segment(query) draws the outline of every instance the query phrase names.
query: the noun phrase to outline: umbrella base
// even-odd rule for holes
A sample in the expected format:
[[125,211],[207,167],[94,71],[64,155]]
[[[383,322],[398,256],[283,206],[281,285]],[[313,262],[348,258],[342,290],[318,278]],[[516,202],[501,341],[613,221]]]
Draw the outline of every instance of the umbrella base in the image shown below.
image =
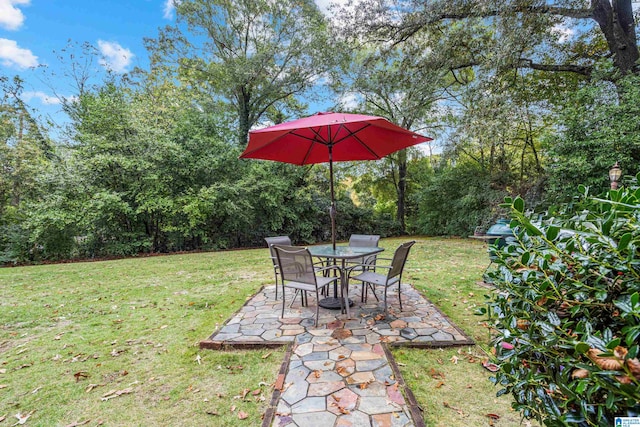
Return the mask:
[[[328,297],[319,301],[319,306],[324,308],[333,310],[342,308],[342,298],[332,297]],[[348,298],[349,307],[353,306],[354,304],[353,300],[349,299]]]

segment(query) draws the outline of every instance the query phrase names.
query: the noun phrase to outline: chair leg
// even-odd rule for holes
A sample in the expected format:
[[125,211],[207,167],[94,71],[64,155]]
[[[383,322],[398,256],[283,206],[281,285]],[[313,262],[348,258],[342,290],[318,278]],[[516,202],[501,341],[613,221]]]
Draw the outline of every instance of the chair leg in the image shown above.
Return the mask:
[[314,325],[317,329],[318,325],[319,309],[319,303],[318,305],[319,299],[319,293],[317,287],[315,291],[316,295],[316,312]]
[[285,288],[283,284],[282,291],[282,309],[281,318],[284,318],[284,313],[286,301],[285,296]]
[[[380,301],[379,300],[375,291],[375,285],[371,284],[373,283],[368,283],[368,288],[371,289],[371,290],[373,294],[376,299],[376,301]],[[367,298],[368,296],[368,289],[367,291]]]
[[400,310],[402,311],[401,291],[401,284],[399,280],[398,282],[398,297],[400,305]]
[[385,316],[388,316],[387,303],[387,292],[388,288],[389,287],[385,286],[384,293],[384,310]]
[[278,275],[279,274],[275,273],[275,287],[276,285],[275,294],[275,298],[277,301],[278,297]]

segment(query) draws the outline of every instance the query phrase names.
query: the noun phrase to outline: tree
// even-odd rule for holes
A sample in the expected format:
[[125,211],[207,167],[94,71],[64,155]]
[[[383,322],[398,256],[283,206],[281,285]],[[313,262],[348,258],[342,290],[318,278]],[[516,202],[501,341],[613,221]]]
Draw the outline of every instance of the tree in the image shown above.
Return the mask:
[[202,97],[199,101],[205,108],[219,98],[231,106],[236,120],[238,145],[244,149],[249,131],[274,105],[285,110],[290,101],[293,109],[298,107],[293,96],[304,92],[313,86],[315,80],[331,66],[330,43],[325,31],[325,20],[312,0],[271,1],[267,0],[186,0],[178,3],[176,9],[180,27],[168,27],[161,31],[158,40],[147,40],[154,64],[171,63],[176,67],[183,81],[199,91]]
[[[409,0],[390,3],[373,0],[364,0],[370,7],[359,7],[356,12],[360,23],[364,25],[365,31],[373,31],[376,37],[392,44],[401,44],[428,29],[436,27],[446,32],[451,23],[462,21],[471,26],[478,22],[489,23],[495,30],[489,39],[467,39],[466,43],[469,47],[466,62],[460,62],[458,66],[475,66],[487,61],[504,67],[523,68],[545,72],[575,73],[589,78],[602,61],[611,59],[614,70],[620,75],[640,72],[638,63],[639,53],[636,32],[636,22],[632,7],[632,0],[591,0],[587,2],[571,0],[563,0],[554,2],[531,0],[511,0],[507,1],[491,0],[440,0],[429,2]],[[567,29],[575,33],[575,37],[567,37]],[[615,72],[609,78],[615,78]]]
[[[433,119],[438,100],[442,99],[444,83],[442,71],[424,67],[417,67],[411,52],[397,50],[383,55],[369,55],[364,58],[356,56],[351,65],[353,80],[348,90],[359,95],[361,100],[361,109],[375,115],[382,116],[403,127],[418,131],[428,129]],[[408,157],[407,150],[400,150],[378,163],[384,170],[383,175],[391,182],[396,194],[396,217],[402,233],[406,233],[406,212],[407,166]]]

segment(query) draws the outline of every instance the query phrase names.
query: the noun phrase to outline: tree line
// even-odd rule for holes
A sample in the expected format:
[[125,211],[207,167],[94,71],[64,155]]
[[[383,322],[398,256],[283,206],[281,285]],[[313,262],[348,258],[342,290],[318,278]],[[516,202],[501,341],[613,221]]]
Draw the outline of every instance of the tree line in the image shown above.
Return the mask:
[[305,167],[239,159],[250,129],[311,114],[319,99],[332,100],[334,110],[378,115],[442,142],[438,145],[404,150],[377,162],[337,164],[338,236],[345,239],[352,233],[455,235],[465,236],[505,215],[499,206],[505,196],[520,196],[540,212],[569,199],[579,183],[600,191],[608,187],[607,170],[617,161],[631,175],[640,157],[637,19],[631,0],[591,2],[514,0],[359,2],[359,7],[333,7],[330,14],[323,14],[313,1],[185,0],[176,6],[177,22],[146,38],[150,66],[125,74],[93,74],[89,65],[99,59],[90,45],[73,45],[59,53],[66,77],[76,82],[76,93],[61,104],[70,121],[60,128],[25,105],[21,79],[1,75],[2,97],[0,104],[0,261],[6,263],[133,255],[145,253],[261,246],[267,235],[288,234],[298,243],[327,242],[329,229],[328,169],[323,165]]

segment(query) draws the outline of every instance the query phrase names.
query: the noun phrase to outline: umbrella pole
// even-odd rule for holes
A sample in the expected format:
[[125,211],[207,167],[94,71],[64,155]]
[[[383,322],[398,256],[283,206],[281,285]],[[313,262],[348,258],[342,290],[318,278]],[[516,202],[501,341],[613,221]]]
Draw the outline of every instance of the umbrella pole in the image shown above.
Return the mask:
[[330,182],[331,205],[330,210],[331,225],[332,239],[332,245],[334,252],[336,248],[336,239],[335,220],[337,211],[336,210],[334,188],[333,168],[332,153],[332,145],[328,145],[329,155]]

